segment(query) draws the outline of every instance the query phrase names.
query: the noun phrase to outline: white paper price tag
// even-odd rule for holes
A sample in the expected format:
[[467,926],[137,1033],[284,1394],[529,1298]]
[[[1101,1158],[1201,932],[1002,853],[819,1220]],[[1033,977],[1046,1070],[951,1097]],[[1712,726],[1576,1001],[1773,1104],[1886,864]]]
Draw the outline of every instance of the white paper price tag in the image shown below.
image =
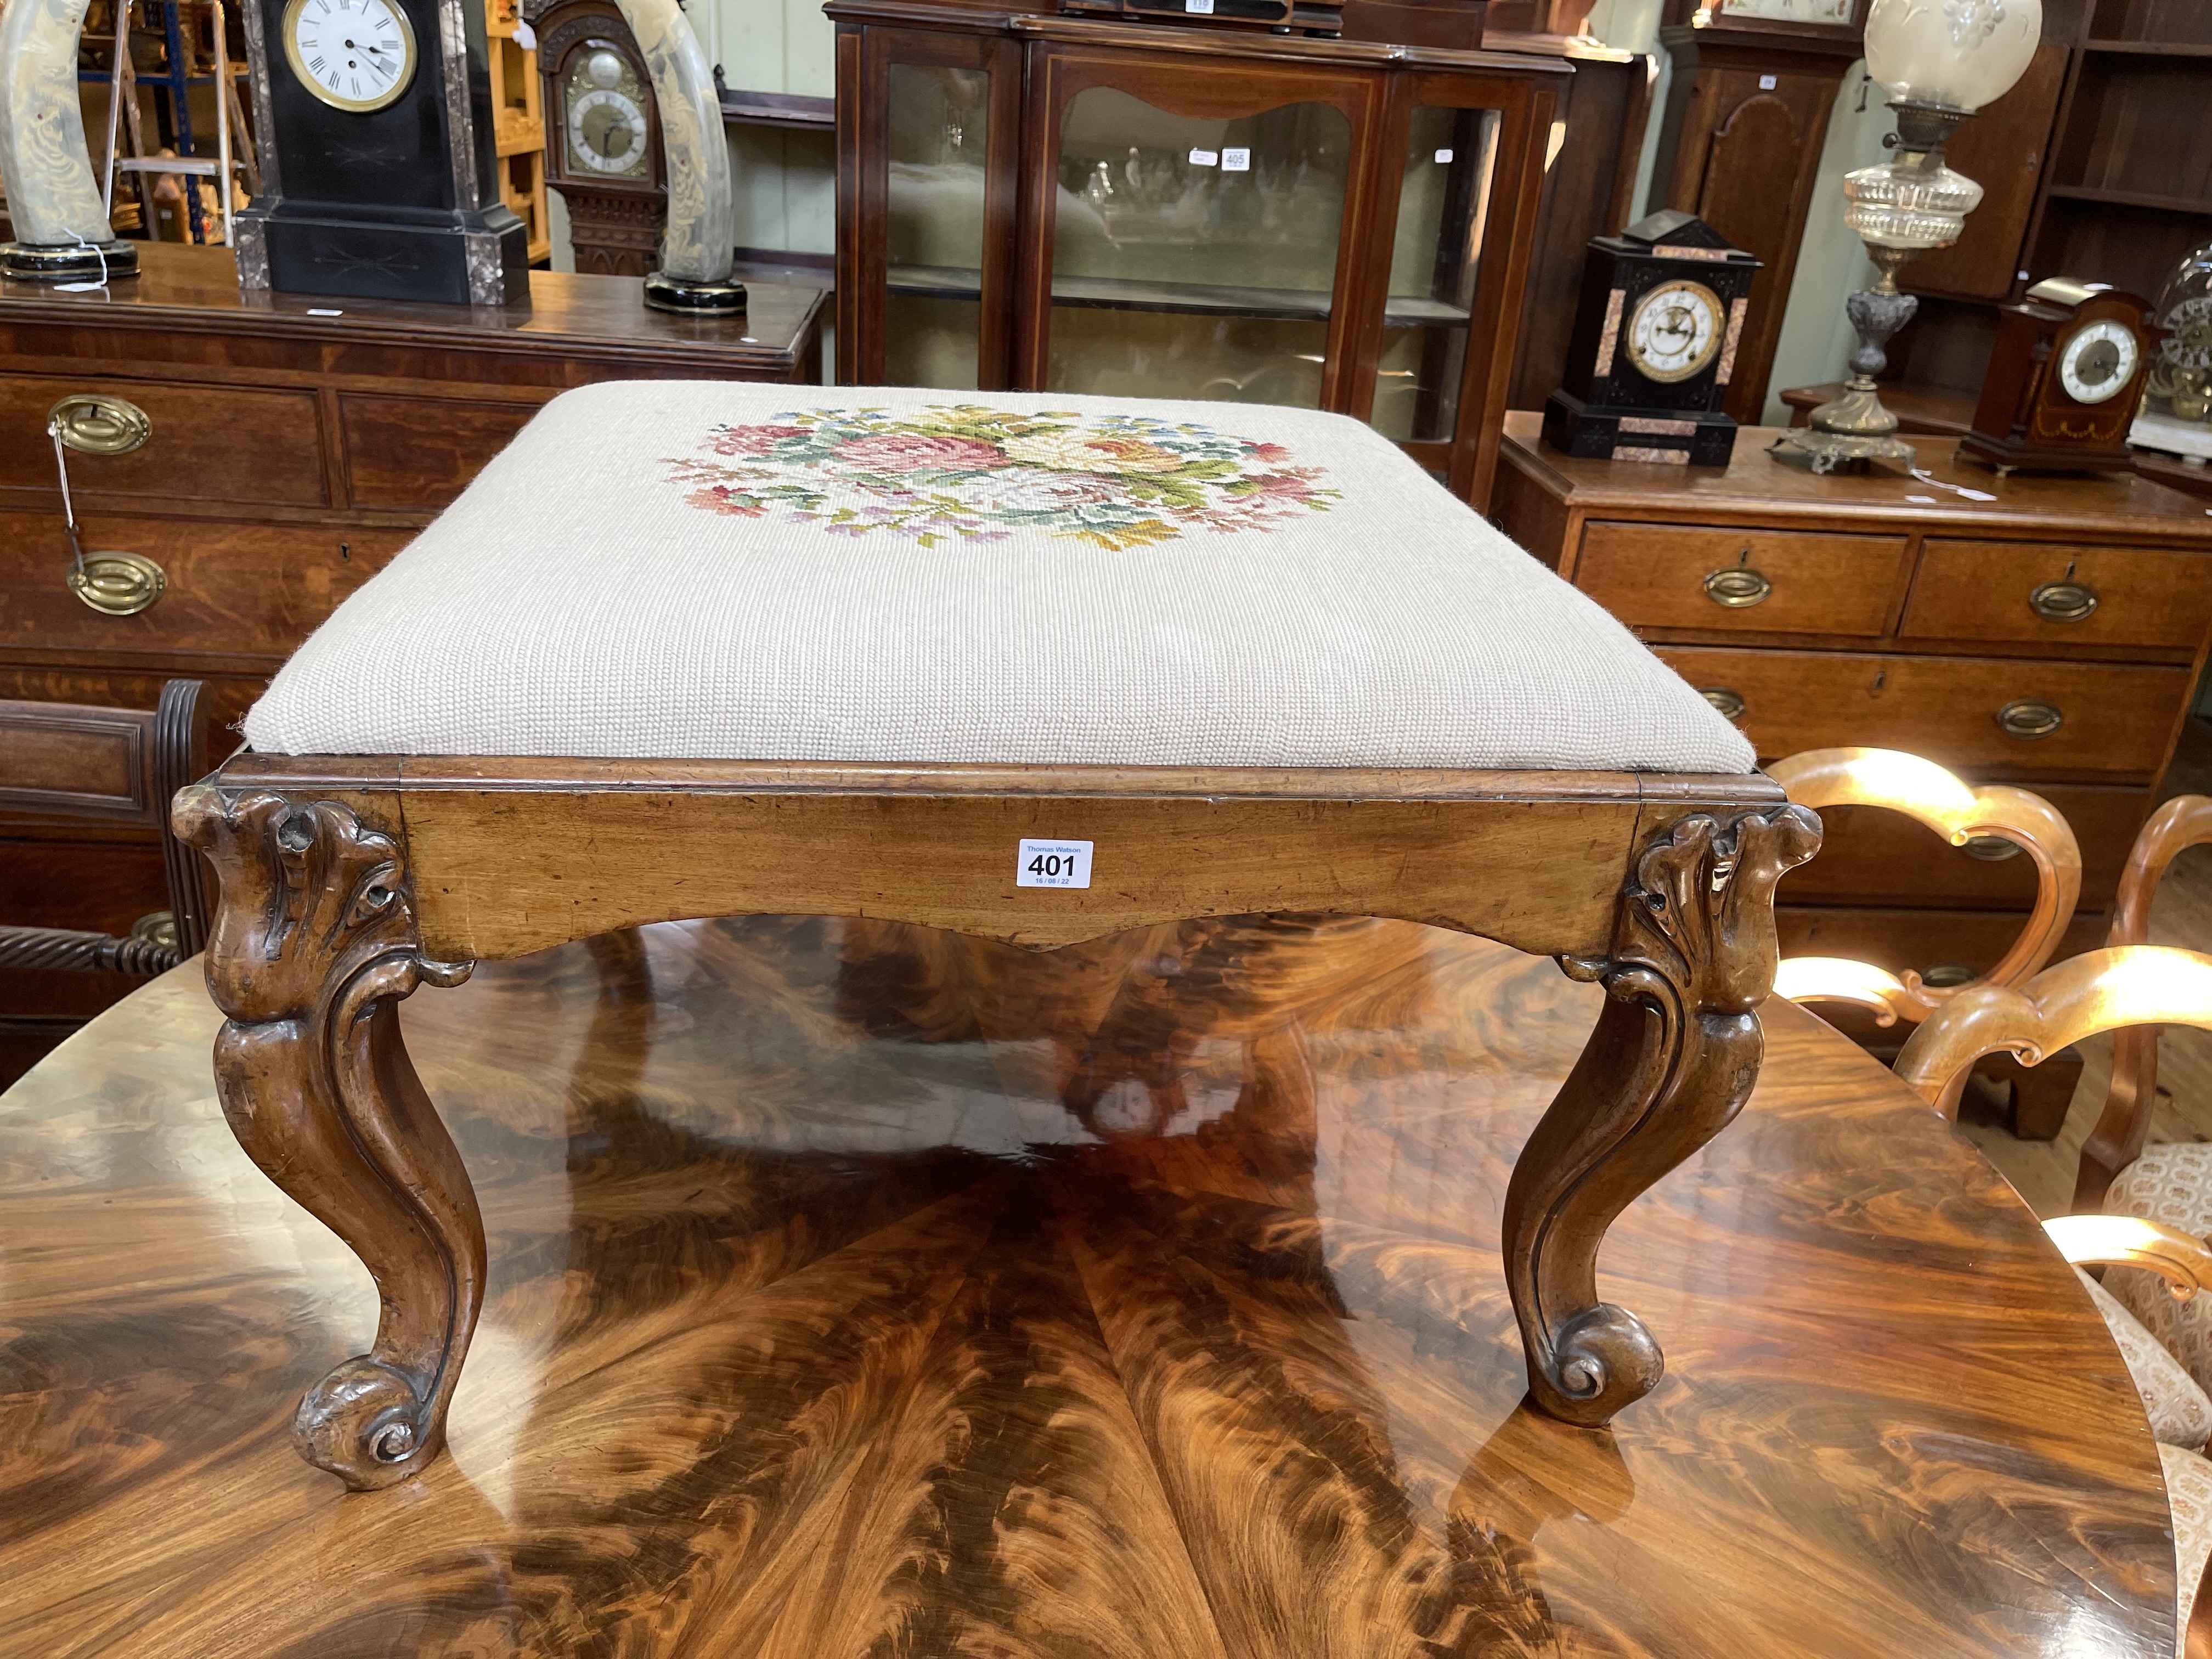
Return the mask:
[[1188,152],[1188,162],[1194,166],[1212,167],[1218,162],[1219,157],[1217,152],[1206,149],[1194,149]]
[[1454,150],[1449,148],[1442,148],[1434,152],[1434,161],[1438,164],[1448,164],[1454,160]]
[[1214,10],[1214,0],[1184,0],[1184,11],[1190,15],[1211,15]]
[[1093,842],[1090,841],[1054,841],[1024,839],[1018,842],[1017,886],[1087,889],[1091,886]]
[[1224,172],[1242,172],[1249,170],[1251,163],[1251,153],[1249,148],[1227,148],[1221,152],[1221,166]]
[[1759,85],[1760,90],[1775,90],[1778,86],[1778,76],[1772,74],[1762,74],[1759,78]]

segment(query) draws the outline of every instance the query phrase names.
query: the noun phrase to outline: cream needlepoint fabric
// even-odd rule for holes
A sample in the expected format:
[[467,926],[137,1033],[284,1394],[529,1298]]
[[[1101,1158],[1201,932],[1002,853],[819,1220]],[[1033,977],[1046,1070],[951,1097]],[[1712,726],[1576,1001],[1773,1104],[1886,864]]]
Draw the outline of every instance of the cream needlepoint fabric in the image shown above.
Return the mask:
[[1060,763],[1578,769],[1747,773],[1754,760],[1746,739],[1602,611],[1516,548],[1376,433],[1348,418],[1279,407],[921,390],[623,381],[573,391],[552,401],[431,527],[337,610],[279,674],[245,726],[258,751]]

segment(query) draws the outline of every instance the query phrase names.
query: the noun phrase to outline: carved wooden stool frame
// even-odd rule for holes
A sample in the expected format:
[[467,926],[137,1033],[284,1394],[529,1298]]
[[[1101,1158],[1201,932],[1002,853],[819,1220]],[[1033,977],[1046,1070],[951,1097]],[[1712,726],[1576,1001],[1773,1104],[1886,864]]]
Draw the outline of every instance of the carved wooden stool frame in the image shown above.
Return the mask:
[[[392,1486],[433,1462],[479,1310],[486,1262],[483,1226],[465,1169],[404,1052],[396,1005],[420,984],[456,985],[474,964],[662,919],[781,913],[886,917],[1046,949],[1144,925],[1211,915],[1297,912],[1395,917],[1481,935],[1542,955],[1609,994],[1587,1047],[1514,1167],[1503,1216],[1504,1258],[1536,1405],[1569,1421],[1601,1425],[1660,1380],[1660,1347],[1632,1313],[1597,1299],[1595,1260],[1613,1219],[1729,1122],[1750,1091],[1762,1054],[1758,1012],[1775,973],[1774,884],[1818,848],[1820,822],[1764,777],[1583,773],[997,767],[258,756],[244,753],[177,797],[177,831],[213,860],[222,888],[206,973],[227,1021],[215,1043],[216,1075],[227,1117],[245,1149],[276,1184],[333,1229],[372,1271],[382,1303],[375,1344],[307,1391],[295,1424],[303,1455],[359,1489]],[[1094,842],[1089,890],[1017,887],[1017,844],[1024,838]]]

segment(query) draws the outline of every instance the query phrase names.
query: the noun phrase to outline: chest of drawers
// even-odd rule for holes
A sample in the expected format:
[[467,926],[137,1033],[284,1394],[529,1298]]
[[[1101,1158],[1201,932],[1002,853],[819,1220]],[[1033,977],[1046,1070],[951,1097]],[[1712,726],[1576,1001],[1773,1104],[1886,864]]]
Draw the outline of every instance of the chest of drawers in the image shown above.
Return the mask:
[[[1725,471],[1576,460],[1540,447],[1535,415],[1509,416],[1492,514],[1507,532],[1613,612],[1746,730],[1764,761],[1821,746],[1861,744],[1909,750],[1978,781],[2014,781],[2047,795],[2076,829],[2085,860],[2082,915],[2066,949],[2094,944],[2134,833],[2155,803],[2212,636],[2212,520],[2205,502],[2132,475],[2008,477],[1955,462],[1953,440],[1917,441],[1927,482],[1890,472],[1819,478],[1765,454],[1774,433],[1746,428]],[[1996,844],[1957,851],[1898,815],[1848,808],[1831,814],[1823,853],[1781,888],[1784,951],[1847,955],[1951,981],[1986,969],[2014,938],[2034,889],[2026,860]]]
[[[219,749],[273,671],[338,602],[404,547],[546,401],[566,388],[606,379],[672,378],[817,382],[821,291],[756,283],[742,324],[650,313],[633,279],[534,273],[528,310],[496,310],[240,295],[228,252],[155,243],[143,247],[143,276],[112,291],[74,294],[0,283],[0,696],[153,708],[165,678],[202,678]],[[126,933],[138,917],[166,906],[160,847],[142,827],[100,842],[0,816],[0,920]],[[47,422],[64,406],[91,446],[68,457],[73,497],[87,551],[131,554],[120,601],[151,600],[117,615],[90,607],[67,586],[70,559]],[[128,981],[0,971],[0,1020],[58,1027],[111,1001]]]

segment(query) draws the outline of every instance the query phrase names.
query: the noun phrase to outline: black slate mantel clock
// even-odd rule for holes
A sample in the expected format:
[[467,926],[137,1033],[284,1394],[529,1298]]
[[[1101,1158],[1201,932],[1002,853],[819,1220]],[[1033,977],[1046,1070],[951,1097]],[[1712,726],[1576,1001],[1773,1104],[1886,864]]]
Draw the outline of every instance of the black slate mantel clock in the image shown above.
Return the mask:
[[481,0],[246,0],[244,6],[263,189],[235,224],[240,287],[294,293],[494,306],[528,304],[526,228],[500,197],[484,11]]
[[1543,441],[1573,456],[1725,466],[1732,453],[1737,426],[1722,409],[1743,335],[1752,284],[1762,264],[1687,212],[1670,209],[1645,218],[1616,235],[1592,239],[1569,353],[1565,385],[1546,401]]

